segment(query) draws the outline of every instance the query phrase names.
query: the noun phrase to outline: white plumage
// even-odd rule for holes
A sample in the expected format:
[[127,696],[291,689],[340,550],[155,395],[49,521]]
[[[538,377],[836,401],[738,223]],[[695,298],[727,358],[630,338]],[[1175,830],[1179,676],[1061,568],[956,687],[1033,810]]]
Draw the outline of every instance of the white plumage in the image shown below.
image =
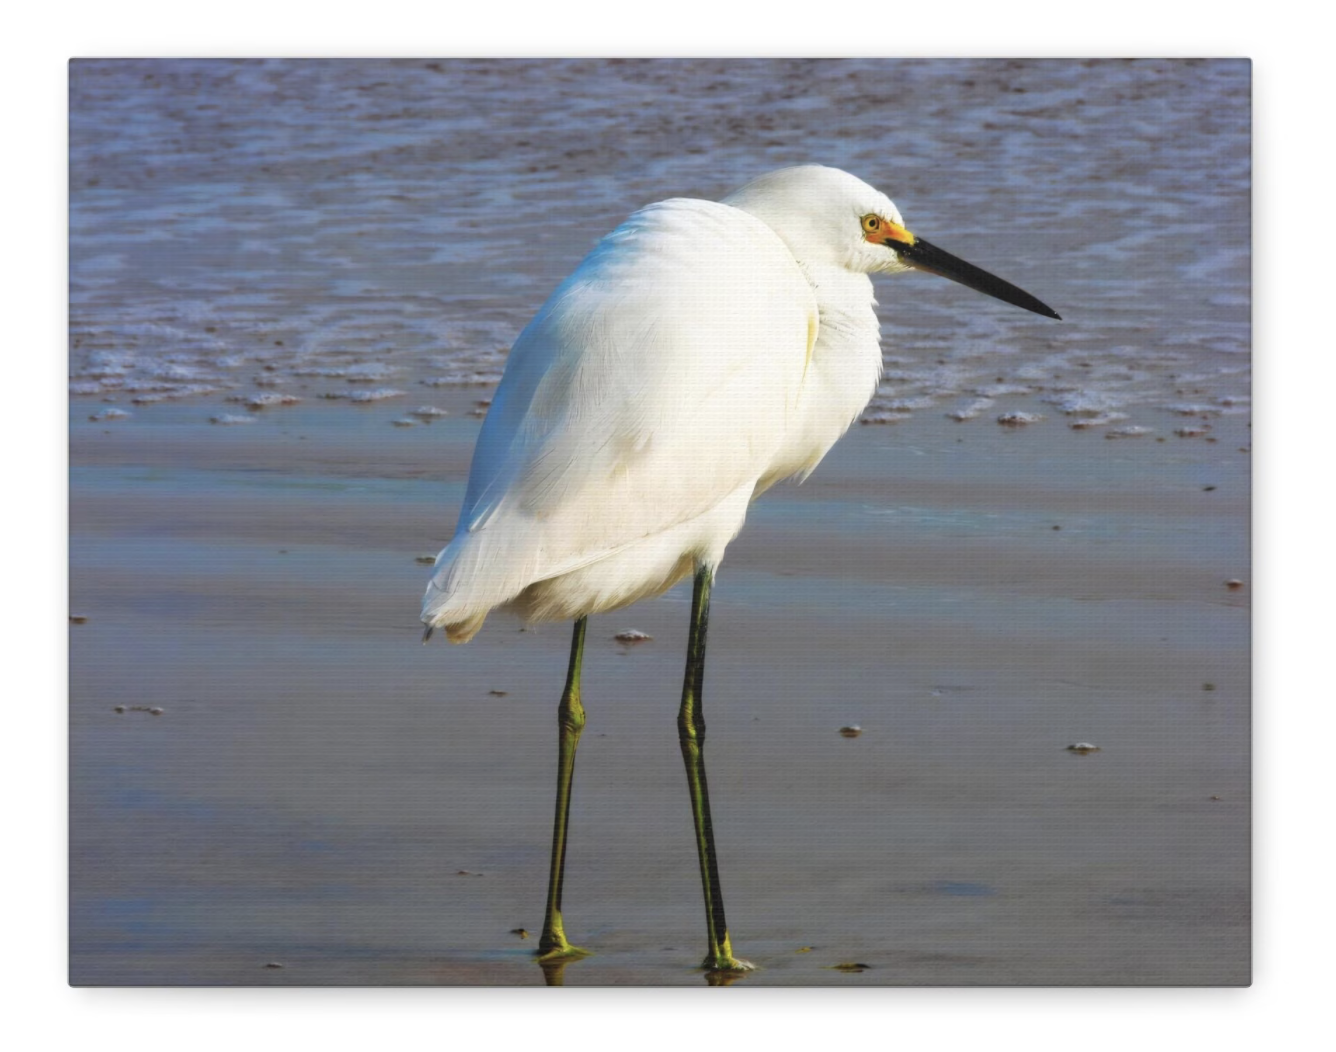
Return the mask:
[[579,682],[587,616],[657,594],[694,572],[691,620],[678,731],[691,797],[707,922],[706,970],[716,976],[737,975],[751,966],[734,957],[724,912],[705,774],[702,689],[709,602],[714,569],[743,524],[750,501],[777,481],[810,472],[871,399],[882,367],[870,272],[923,268],[1049,317],[1057,313],[1022,291],[930,245],[904,229],[899,213],[886,197],[848,173],[806,165],[770,173],[717,203],[679,198],[649,206],[610,233],[555,292],[516,341],[479,439],[456,535],[440,555],[424,600],[422,620],[458,643],[473,637],[492,608],[508,606],[530,620],[574,620],[566,685],[558,710],[559,746],[552,854],[540,962],[565,961],[588,952],[568,942],[561,910],[574,756],[585,718]]
[[473,637],[489,610],[507,605],[529,620],[566,619],[613,609],[662,592],[703,564],[717,565],[755,496],[785,477],[809,473],[870,400],[882,370],[870,271],[908,269],[892,251],[866,241],[859,217],[875,214],[898,226],[900,214],[884,195],[836,168],[806,166],[770,173],[718,203],[678,198],[646,207],[605,237],[546,303],[516,341],[478,441],[456,535],[440,555],[424,600],[422,620],[458,643]]

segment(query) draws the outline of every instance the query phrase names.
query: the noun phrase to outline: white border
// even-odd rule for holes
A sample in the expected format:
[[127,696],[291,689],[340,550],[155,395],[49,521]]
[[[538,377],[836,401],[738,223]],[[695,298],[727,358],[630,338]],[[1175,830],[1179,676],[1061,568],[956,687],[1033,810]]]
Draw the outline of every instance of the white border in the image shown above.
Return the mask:
[[[64,1048],[82,1040],[101,1049],[403,1048],[420,1043],[506,1048],[552,1041],[588,1048],[680,1042],[836,1050],[850,1040],[937,1048],[1250,1049],[1284,1044],[1307,1023],[1322,1034],[1332,910],[1324,884],[1331,825],[1323,776],[1334,699],[1324,658],[1331,645],[1329,525],[1324,513],[1332,470],[1322,401],[1332,389],[1332,339],[1318,311],[1329,302],[1331,235],[1324,208],[1331,176],[1329,40],[1292,5],[1177,4],[1136,0],[1085,8],[1068,2],[754,3],[728,10],[719,0],[634,8],[629,3],[509,3],[488,19],[489,5],[255,1],[189,6],[178,1],[51,4],[37,27],[13,25],[3,68],[6,158],[3,164],[5,313],[3,361],[20,374],[5,419],[7,552],[15,569],[4,605],[9,681],[3,773],[8,850],[4,874],[7,937],[1,952],[7,1031],[27,1047]],[[65,808],[64,395],[66,59],[77,56],[431,55],[466,54],[1040,56],[1241,56],[1255,59],[1257,479],[1256,922],[1255,987],[1251,990],[876,990],[590,991],[555,994],[505,990],[70,990],[65,984]]]

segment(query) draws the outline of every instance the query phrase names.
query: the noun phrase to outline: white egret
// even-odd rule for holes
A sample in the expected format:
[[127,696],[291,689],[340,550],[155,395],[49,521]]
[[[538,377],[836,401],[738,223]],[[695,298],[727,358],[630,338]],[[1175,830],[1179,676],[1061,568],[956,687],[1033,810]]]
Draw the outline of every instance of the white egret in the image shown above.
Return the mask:
[[586,617],[660,594],[694,572],[689,641],[678,729],[690,791],[705,901],[709,971],[730,972],[750,967],[733,955],[720,890],[703,757],[702,685],[709,598],[715,570],[757,496],[782,479],[807,476],[868,403],[881,377],[882,356],[870,274],[923,269],[1050,318],[1058,314],[1027,293],[936,248],[906,230],[899,210],[885,195],[843,171],[817,165],[772,171],[718,202],[676,198],[645,207],[605,237],[537,313],[515,343],[478,440],[456,534],[439,556],[423,602],[424,639],[439,626],[453,643],[468,641],[493,609],[505,606],[531,621],[575,620],[567,679],[559,706],[558,783],[547,906],[539,953],[550,960],[583,954],[566,939],[560,909],[575,748],[586,720],[579,692]]

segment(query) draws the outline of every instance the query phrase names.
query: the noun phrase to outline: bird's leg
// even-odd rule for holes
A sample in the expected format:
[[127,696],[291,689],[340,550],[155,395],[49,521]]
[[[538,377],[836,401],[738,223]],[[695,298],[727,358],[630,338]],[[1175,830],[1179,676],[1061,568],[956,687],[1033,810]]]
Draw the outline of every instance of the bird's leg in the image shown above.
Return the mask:
[[544,926],[538,949],[541,960],[585,955],[589,952],[567,942],[562,923],[561,904],[572,781],[576,749],[586,719],[580,698],[580,675],[587,619],[581,616],[574,624],[567,679],[558,710],[559,746],[557,789],[548,894]]
[[708,795],[708,789],[703,754],[706,728],[703,716],[702,699],[705,647],[713,567],[701,565],[695,576],[683,693],[678,719],[679,739],[689,786],[704,895],[708,938],[708,953],[701,966],[713,972],[749,970],[752,966],[733,957],[723,906]]

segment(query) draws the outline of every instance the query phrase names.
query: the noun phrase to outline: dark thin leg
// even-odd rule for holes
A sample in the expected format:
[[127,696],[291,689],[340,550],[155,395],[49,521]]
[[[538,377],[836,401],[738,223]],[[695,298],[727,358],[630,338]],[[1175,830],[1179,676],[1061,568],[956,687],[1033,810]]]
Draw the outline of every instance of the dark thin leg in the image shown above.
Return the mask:
[[704,896],[708,938],[708,952],[702,966],[712,971],[741,971],[751,969],[751,965],[733,957],[724,911],[708,796],[708,789],[703,754],[706,728],[703,716],[702,701],[705,648],[713,568],[703,565],[695,575],[683,694],[678,718],[679,738],[690,791]]
[[580,674],[587,618],[581,617],[574,625],[568,674],[558,711],[559,747],[557,789],[548,894],[544,926],[538,949],[539,956],[545,960],[571,956],[583,956],[589,952],[571,945],[567,940],[563,928],[561,906],[572,781],[576,749],[581,732],[585,724],[585,713],[580,701]]

